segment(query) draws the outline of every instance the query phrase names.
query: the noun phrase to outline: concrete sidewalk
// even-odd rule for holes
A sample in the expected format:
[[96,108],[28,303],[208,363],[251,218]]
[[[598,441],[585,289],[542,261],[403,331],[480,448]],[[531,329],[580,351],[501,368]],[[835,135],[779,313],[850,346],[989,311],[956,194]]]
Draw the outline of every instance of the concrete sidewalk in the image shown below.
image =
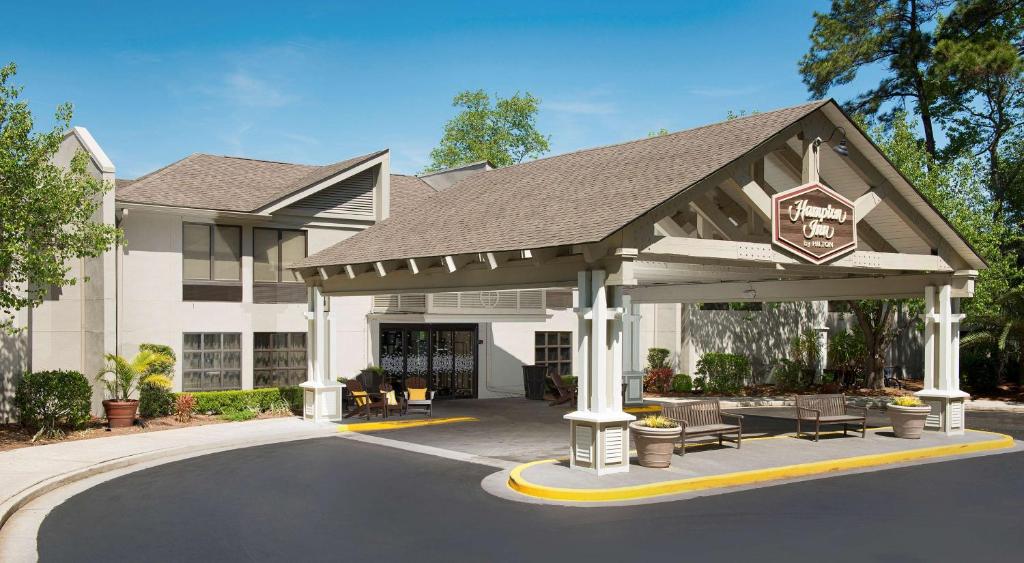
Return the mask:
[[935,432],[925,432],[920,440],[897,439],[888,427],[868,431],[866,439],[854,434],[845,437],[841,431],[823,434],[820,442],[788,435],[745,439],[741,450],[730,444],[719,446],[715,440],[688,443],[686,456],[673,455],[672,466],[666,469],[651,469],[632,464],[629,472],[600,477],[571,469],[564,460],[546,460],[521,465],[510,472],[508,486],[529,497],[565,503],[661,501],[674,495],[815,476],[829,476],[845,471],[873,468],[985,453],[1017,451],[1012,437],[994,433],[970,430],[960,436],[948,436]]
[[[716,399],[720,401],[721,408],[728,409],[758,407],[790,407],[795,406],[795,400],[793,395],[780,395],[776,396],[753,396],[747,397],[713,396],[705,397],[701,396],[685,397],[644,397],[645,404],[653,405],[699,399]],[[969,399],[964,402],[966,411],[985,412],[995,412],[1024,413],[1024,403],[1011,400]],[[847,395],[847,404],[853,406],[880,409],[892,401],[894,397],[884,396],[865,396]]]
[[98,474],[152,461],[156,459],[206,454],[224,450],[288,441],[336,435],[336,425],[315,425],[295,417],[242,422],[217,424],[170,430],[74,441],[17,449],[0,453],[0,527],[22,506],[33,499],[55,489]]

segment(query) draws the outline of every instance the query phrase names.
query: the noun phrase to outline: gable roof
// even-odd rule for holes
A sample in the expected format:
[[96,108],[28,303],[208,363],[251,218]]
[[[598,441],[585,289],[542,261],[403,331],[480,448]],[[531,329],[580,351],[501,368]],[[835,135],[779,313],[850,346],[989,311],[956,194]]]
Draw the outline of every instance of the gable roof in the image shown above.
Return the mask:
[[384,154],[383,150],[323,166],[297,164],[196,153],[142,177],[124,186],[118,186],[116,198],[119,202],[250,213],[297,191],[322,181]]
[[409,209],[417,209],[423,203],[423,199],[437,193],[437,191],[419,177],[406,175],[392,174],[390,178],[390,206],[392,214],[404,212]]
[[413,212],[393,213],[388,219],[298,263],[293,267],[312,267],[459,254],[539,248],[599,242],[653,208],[764,143],[780,131],[830,102],[817,101],[793,107],[767,112],[666,135],[554,156],[473,175],[422,202]]

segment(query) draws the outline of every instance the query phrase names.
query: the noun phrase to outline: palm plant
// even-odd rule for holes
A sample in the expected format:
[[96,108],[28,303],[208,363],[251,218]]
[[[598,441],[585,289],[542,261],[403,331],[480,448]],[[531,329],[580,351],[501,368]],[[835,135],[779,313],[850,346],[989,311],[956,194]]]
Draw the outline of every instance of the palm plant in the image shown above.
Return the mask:
[[154,366],[174,360],[164,354],[149,350],[141,350],[133,359],[129,360],[120,355],[110,354],[105,355],[107,363],[103,370],[96,376],[96,380],[103,383],[111,399],[117,401],[128,401],[138,388],[143,378],[148,375]]
[[1010,289],[997,300],[998,309],[994,312],[974,315],[965,322],[965,334],[960,341],[961,348],[988,348],[997,352],[999,377],[1004,375],[1007,365],[1011,360],[1020,361],[1024,347],[1024,287],[1015,287]]

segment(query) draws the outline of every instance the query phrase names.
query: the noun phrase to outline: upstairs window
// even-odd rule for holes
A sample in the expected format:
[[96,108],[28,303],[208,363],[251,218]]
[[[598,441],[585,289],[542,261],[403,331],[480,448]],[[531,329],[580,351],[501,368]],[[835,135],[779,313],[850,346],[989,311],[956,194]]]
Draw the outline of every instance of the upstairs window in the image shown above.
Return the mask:
[[241,227],[221,225],[187,223],[183,225],[182,248],[183,270],[183,299],[187,301],[241,301]]
[[287,268],[289,265],[299,261],[307,256],[307,236],[305,231],[263,228],[253,228],[253,277],[254,283],[253,302],[258,303],[301,303],[306,301],[305,287],[297,273]]

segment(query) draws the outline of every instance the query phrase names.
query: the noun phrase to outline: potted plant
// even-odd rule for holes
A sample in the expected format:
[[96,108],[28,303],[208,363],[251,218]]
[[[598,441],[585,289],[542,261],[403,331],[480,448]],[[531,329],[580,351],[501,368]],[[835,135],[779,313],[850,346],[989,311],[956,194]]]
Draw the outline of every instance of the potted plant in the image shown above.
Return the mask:
[[896,436],[901,438],[920,439],[927,417],[931,411],[931,407],[924,404],[919,398],[912,396],[900,396],[887,405],[887,410]]
[[133,425],[140,401],[132,398],[143,377],[147,376],[154,365],[172,360],[166,355],[149,350],[142,350],[131,361],[119,355],[106,354],[107,365],[96,377],[97,381],[102,382],[106,389],[108,398],[102,402],[110,428],[129,427]]
[[682,430],[679,424],[663,416],[657,415],[652,415],[641,420],[630,423],[630,431],[636,447],[639,465],[644,467],[661,468],[670,467],[675,444],[679,439]]

